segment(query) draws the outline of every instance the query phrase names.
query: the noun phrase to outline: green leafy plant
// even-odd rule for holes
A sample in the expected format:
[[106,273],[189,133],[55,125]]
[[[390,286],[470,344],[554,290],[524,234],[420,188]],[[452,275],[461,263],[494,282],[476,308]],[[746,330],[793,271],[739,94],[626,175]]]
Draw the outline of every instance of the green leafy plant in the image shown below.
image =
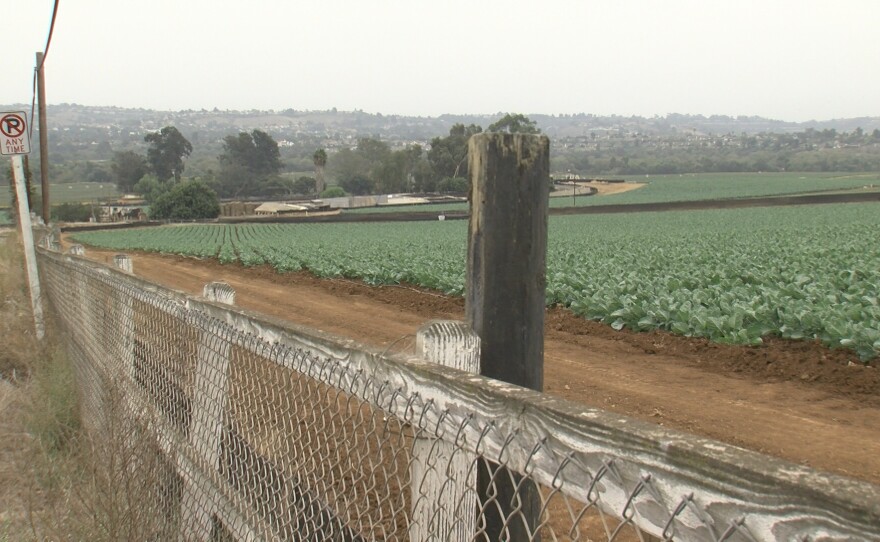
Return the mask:
[[[706,337],[721,343],[760,344],[767,334],[794,339],[816,339],[827,345],[853,349],[863,361],[875,358],[880,348],[880,253],[875,246],[880,235],[880,216],[874,203],[804,207],[570,216],[551,219],[549,233],[546,303],[563,306],[585,318],[604,322],[616,329],[667,330],[681,335]],[[205,225],[77,234],[79,242],[120,250],[145,250],[218,258],[223,262],[239,261],[246,266],[269,264],[281,272],[306,269],[318,276],[359,279],[369,284],[413,284],[459,296],[465,292],[466,222],[410,222],[405,229],[392,224],[260,225]]]

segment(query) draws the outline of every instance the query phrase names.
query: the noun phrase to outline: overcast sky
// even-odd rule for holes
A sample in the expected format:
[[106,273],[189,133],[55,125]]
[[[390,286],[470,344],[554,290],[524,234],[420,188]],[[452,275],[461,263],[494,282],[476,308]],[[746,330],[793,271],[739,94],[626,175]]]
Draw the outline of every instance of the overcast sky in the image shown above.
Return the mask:
[[[46,64],[47,102],[163,109],[359,109],[372,113],[434,116],[445,113],[585,113],[653,116],[671,113],[753,115],[792,121],[880,115],[880,0],[868,0],[374,0],[60,0],[58,17]],[[0,0],[4,37],[0,59],[0,104],[30,103],[34,54],[45,46],[53,0]]]

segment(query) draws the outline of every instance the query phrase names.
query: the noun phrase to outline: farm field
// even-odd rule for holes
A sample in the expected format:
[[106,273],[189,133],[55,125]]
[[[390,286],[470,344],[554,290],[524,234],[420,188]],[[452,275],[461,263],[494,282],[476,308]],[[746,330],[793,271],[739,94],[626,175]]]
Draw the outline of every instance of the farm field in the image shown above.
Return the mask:
[[[632,191],[604,196],[587,196],[550,198],[550,207],[590,206],[594,205],[659,203],[776,196],[815,193],[847,192],[860,189],[880,190],[880,174],[876,173],[738,173],[632,176],[623,177],[629,182],[647,183],[643,187]],[[406,212],[429,211],[468,211],[467,203],[460,204],[377,207],[347,210],[346,213]]]
[[875,189],[880,188],[880,174],[876,173],[728,173],[706,174],[664,175],[652,175],[645,177],[627,177],[627,181],[648,182],[646,186],[638,190],[615,195],[601,201],[590,198],[584,198],[584,202],[577,201],[579,205],[653,203],[775,196],[862,189],[866,186],[873,185]]
[[[828,346],[850,348],[864,362],[874,359],[880,349],[880,253],[875,246],[880,234],[880,216],[875,203],[799,207],[553,217],[549,225],[547,305],[565,307],[580,317],[609,324],[614,329],[669,331],[679,335],[707,338],[719,343],[755,345],[767,337],[817,340]],[[192,225],[118,231],[86,232],[73,236],[80,243],[122,251],[140,250],[216,259],[225,264],[238,262],[248,267],[267,265],[282,273],[306,270],[319,277],[358,279],[370,285],[411,284],[457,296],[463,295],[467,223],[438,221],[405,224],[247,225]]]
[[[111,183],[103,183],[81,182],[82,183],[60,184],[50,184],[50,198],[53,205],[64,203],[81,203],[98,202],[100,199],[118,197],[119,193],[115,185]],[[11,203],[11,193],[8,187],[5,189],[0,189],[0,208],[5,207],[9,207]],[[39,192],[39,180],[35,186],[35,191]]]

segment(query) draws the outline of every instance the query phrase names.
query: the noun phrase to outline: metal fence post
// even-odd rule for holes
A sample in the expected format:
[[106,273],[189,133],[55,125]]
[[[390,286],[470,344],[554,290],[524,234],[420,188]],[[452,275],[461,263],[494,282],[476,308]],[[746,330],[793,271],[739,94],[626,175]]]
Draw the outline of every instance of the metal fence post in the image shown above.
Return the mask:
[[[429,434],[418,437],[413,446],[413,460],[411,468],[413,523],[409,538],[414,542],[428,540],[471,540],[477,531],[478,500],[476,491],[477,473],[477,456],[457,450],[454,443],[439,441]],[[432,321],[421,327],[416,335],[416,355],[446,367],[452,367],[472,373],[479,373],[480,341],[468,324],[454,321]]]
[[[470,218],[465,311],[467,320],[481,339],[480,374],[539,391],[543,388],[543,335],[545,302],[547,230],[549,199],[549,140],[546,136],[498,133],[484,133],[473,136],[469,142],[469,168],[471,180],[471,214]],[[486,462],[480,472],[480,496],[487,501],[492,494],[492,502],[484,504],[486,534],[490,540],[537,540],[541,498],[535,484],[501,466]]]

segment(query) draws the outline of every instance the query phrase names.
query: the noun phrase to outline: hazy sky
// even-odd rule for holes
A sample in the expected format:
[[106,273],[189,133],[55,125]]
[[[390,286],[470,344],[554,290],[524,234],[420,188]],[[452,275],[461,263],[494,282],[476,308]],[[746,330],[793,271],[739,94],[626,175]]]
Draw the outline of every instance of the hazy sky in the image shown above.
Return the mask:
[[[59,13],[46,65],[47,102],[163,109],[360,109],[373,113],[435,116],[444,113],[585,113],[653,116],[670,113],[750,115],[797,121],[880,115],[880,1],[872,0],[376,0],[60,0]],[[53,0],[0,0],[4,37],[0,62],[0,104],[30,103],[34,54],[45,46]]]

